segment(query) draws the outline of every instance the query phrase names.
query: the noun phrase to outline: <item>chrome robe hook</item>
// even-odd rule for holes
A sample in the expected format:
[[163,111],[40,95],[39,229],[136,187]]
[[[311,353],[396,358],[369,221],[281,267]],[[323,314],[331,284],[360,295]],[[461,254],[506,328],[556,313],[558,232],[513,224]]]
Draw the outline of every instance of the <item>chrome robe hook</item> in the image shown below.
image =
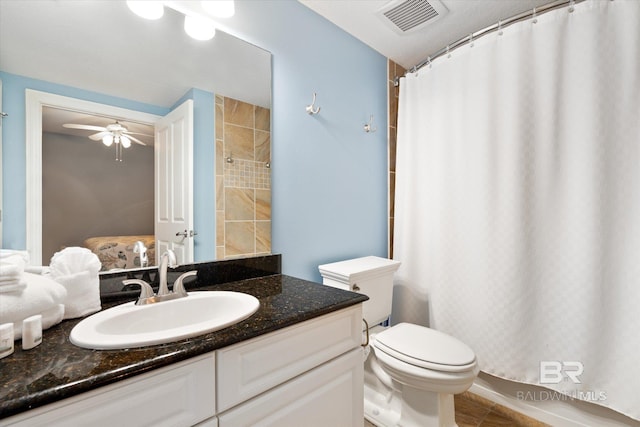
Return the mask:
[[316,98],[316,94],[314,91],[313,95],[313,99],[311,104],[307,106],[306,107],[306,112],[310,115],[314,115],[319,113],[321,108],[319,107],[315,107]]

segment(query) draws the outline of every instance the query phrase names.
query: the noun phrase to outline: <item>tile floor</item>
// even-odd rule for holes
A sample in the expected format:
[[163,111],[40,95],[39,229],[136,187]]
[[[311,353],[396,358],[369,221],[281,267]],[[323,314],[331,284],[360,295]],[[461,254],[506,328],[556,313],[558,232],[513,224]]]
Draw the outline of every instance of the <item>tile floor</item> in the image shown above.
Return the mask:
[[[455,396],[455,402],[456,422],[459,427],[545,427],[547,425],[503,406],[469,392]],[[366,420],[365,419],[365,427],[376,427]]]

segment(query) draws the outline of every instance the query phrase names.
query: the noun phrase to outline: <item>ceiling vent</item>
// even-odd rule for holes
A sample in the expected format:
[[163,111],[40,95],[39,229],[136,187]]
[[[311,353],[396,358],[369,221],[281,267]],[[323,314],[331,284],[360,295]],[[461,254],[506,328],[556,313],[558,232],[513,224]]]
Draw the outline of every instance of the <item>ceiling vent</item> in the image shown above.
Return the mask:
[[427,25],[437,20],[448,12],[445,6],[438,0],[393,0],[380,9],[377,14],[393,31],[401,35],[418,31]]

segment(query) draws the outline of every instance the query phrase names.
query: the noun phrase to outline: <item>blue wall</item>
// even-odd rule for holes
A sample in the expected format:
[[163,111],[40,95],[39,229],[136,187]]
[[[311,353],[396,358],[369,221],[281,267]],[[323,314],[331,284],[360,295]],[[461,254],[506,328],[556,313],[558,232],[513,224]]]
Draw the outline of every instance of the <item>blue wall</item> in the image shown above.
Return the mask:
[[[238,18],[229,24],[231,33],[273,53],[272,160],[272,250],[283,255],[283,273],[312,280],[321,280],[316,266],[323,263],[364,255],[387,256],[387,59],[296,1],[237,2],[236,9]],[[317,104],[322,110],[317,116],[308,116],[304,107],[311,102],[312,92],[317,92]],[[362,130],[371,113],[379,130],[368,135]]]

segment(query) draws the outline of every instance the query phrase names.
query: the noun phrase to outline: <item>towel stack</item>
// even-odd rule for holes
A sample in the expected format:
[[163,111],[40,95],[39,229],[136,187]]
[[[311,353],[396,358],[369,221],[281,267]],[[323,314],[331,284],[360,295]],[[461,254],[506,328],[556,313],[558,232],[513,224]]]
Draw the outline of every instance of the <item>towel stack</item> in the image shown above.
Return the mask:
[[49,269],[49,277],[65,287],[67,294],[64,302],[65,306],[64,318],[68,319],[86,316],[101,310],[99,280],[98,273],[101,267],[101,263],[96,255],[88,249],[79,247],[68,247],[57,253],[51,258]]
[[29,254],[25,251],[18,251],[2,249],[0,252],[0,293],[17,292],[24,290],[26,287],[26,282],[23,275],[25,268],[29,261]]
[[42,314],[42,328],[46,329],[62,321],[65,309],[63,302],[67,294],[63,286],[52,280],[40,275],[23,272],[22,279],[25,284],[23,288],[15,291],[0,293],[0,323],[14,323],[14,339],[20,339],[22,335],[22,320],[37,314]]

